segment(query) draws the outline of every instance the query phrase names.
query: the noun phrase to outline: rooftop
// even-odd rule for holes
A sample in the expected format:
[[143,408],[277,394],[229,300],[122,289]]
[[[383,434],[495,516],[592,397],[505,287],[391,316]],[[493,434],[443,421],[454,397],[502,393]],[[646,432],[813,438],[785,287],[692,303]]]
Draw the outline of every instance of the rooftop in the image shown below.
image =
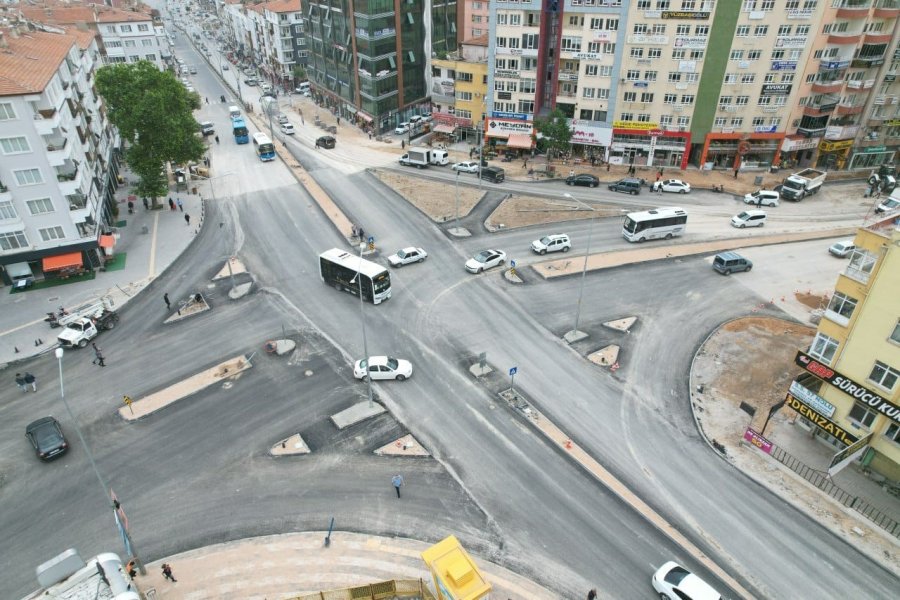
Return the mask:
[[80,37],[67,33],[61,34],[36,31],[23,34],[12,28],[0,28],[0,46],[3,50],[0,54],[0,96],[7,96],[38,93],[42,92],[55,74],[73,45],[83,43]]

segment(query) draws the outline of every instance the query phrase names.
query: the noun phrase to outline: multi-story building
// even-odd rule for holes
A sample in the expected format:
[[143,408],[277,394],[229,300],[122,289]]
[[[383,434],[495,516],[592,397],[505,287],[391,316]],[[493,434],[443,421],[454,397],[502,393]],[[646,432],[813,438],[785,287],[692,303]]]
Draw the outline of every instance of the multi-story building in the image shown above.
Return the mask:
[[118,136],[107,120],[104,106],[93,85],[94,73],[103,63],[94,31],[71,28],[63,32],[31,31],[34,25],[22,22],[0,30],[0,120],[0,262],[4,282],[35,277],[59,269],[97,266],[102,263],[101,238],[105,244],[113,236],[101,236],[106,225],[114,221]]
[[459,14],[458,15],[457,38],[460,43],[487,35],[489,30],[489,24],[490,4],[489,0],[463,0],[458,5]]
[[800,414],[800,422],[818,438],[842,450],[858,442],[858,457],[863,466],[880,473],[894,481],[900,480],[900,300],[900,228],[897,224],[898,214],[893,214],[858,230],[854,250],[847,266],[838,278],[833,295],[819,324],[817,333],[808,350],[797,354],[796,363],[805,371],[791,385],[785,404]]
[[488,40],[486,34],[477,38],[462,42],[458,51],[450,54],[446,59],[435,58],[432,62],[431,91],[432,113],[435,125],[434,130],[439,133],[453,134],[457,140],[468,140],[476,144],[480,142],[478,135],[484,120],[485,100],[487,93],[488,64],[487,53]]
[[273,0],[268,2],[247,6],[248,13],[254,24],[256,33],[255,38],[261,47],[255,48],[262,73],[273,83],[289,86],[293,84],[293,67],[298,64],[305,65],[307,54],[303,20],[301,12],[300,0]]
[[303,14],[306,20],[308,57],[307,72],[315,93],[322,101],[339,115],[373,127],[378,133],[389,130],[413,114],[428,109],[432,57],[456,50],[456,0],[302,0]]

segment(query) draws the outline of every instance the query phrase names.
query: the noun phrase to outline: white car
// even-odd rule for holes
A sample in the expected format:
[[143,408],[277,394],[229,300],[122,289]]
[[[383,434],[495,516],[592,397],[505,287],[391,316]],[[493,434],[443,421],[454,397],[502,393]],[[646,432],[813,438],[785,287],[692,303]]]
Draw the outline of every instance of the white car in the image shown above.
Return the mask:
[[426,122],[431,122],[433,119],[432,115],[433,114],[425,112],[427,113],[422,113],[421,116],[422,120]]
[[708,584],[673,561],[669,561],[660,567],[653,575],[651,581],[653,587],[662,600],[721,600],[722,596]]
[[661,187],[663,192],[677,193],[684,194],[688,193],[692,190],[690,184],[677,179],[669,179],[653,183],[654,191],[659,187]]
[[413,124],[417,123],[422,120],[422,117],[418,115],[414,115],[410,117],[410,123]]
[[294,126],[289,123],[283,123],[280,127],[281,132],[286,135],[294,135],[295,131]]
[[410,123],[406,122],[403,122],[394,129],[394,134],[398,135],[402,135],[408,133],[410,129]]
[[409,361],[386,356],[371,356],[368,361],[364,359],[354,362],[354,378],[364,380],[367,376],[374,380],[388,380],[393,379],[398,381],[402,381],[410,377],[413,371],[411,363]]
[[759,190],[755,192],[746,194],[744,197],[744,204],[757,204],[760,206],[767,206],[778,207],[780,196],[779,192],[772,190]]
[[468,272],[476,274],[480,273],[485,270],[503,264],[506,259],[506,253],[500,250],[492,249],[488,249],[480,252],[466,262],[465,267]]
[[225,71],[229,70],[229,66],[227,64],[223,64],[222,66],[222,70]]
[[474,161],[466,161],[464,162],[456,163],[451,166],[452,170],[457,171],[469,173],[477,173],[479,170],[479,166],[478,162]]
[[557,251],[568,252],[571,247],[571,242],[568,234],[554,234],[545,236],[540,239],[533,242],[531,246],[532,251],[537,253],[543,255],[549,252],[555,252]]
[[829,247],[828,252],[834,256],[841,258],[847,257],[855,248],[854,240],[848,239],[836,243]]
[[765,225],[767,216],[764,210],[753,209],[743,211],[732,218],[731,225],[738,228],[753,227],[761,227]]
[[287,116],[283,114],[279,114],[276,119],[278,123],[283,125],[284,124],[288,123],[289,121]]
[[423,262],[427,257],[427,253],[424,249],[415,247],[407,247],[388,257],[389,264],[394,267],[402,267],[402,266],[414,263]]

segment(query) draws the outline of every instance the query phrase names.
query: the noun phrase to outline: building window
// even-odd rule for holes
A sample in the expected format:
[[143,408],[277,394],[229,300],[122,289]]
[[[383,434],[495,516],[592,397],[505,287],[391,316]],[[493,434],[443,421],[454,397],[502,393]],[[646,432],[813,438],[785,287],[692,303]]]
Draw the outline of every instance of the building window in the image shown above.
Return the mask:
[[856,402],[849,412],[848,418],[860,425],[867,428],[871,427],[878,413],[866,404],[860,402]]
[[755,79],[755,74],[753,73],[743,73],[741,76],[741,83],[744,84],[750,84],[754,83]]
[[23,231],[15,231],[17,232],[0,233],[0,250],[11,250],[28,247],[28,241]]
[[743,125],[743,117],[735,117],[731,119],[730,124],[732,128],[740,129]]
[[682,95],[681,98],[681,103],[684,104],[691,105],[693,104],[695,100],[695,96],[691,94],[687,95]]
[[0,103],[0,120],[11,120],[16,118],[16,116],[12,103],[6,102],[4,103]]
[[679,35],[689,35],[690,33],[690,26],[685,24],[680,24],[676,26],[676,34]]
[[570,52],[580,52],[581,48],[581,38],[572,36],[564,36],[561,41],[561,51]]
[[584,87],[586,88],[582,88],[583,92],[582,96],[585,98],[589,99],[593,99],[595,96],[595,88],[590,88]]
[[644,72],[644,79],[649,82],[653,82],[657,81],[657,71],[653,70],[649,70]]
[[28,169],[13,171],[18,185],[21,186],[34,185],[44,183],[39,169],[33,167],[32,169]]
[[749,37],[750,30],[750,26],[746,25],[741,25],[736,28],[736,37]]
[[146,24],[138,24],[138,31],[141,32],[146,32],[149,30],[149,26]]
[[154,54],[147,54],[145,57],[147,61],[154,62],[156,61],[156,55]]
[[900,442],[900,424],[895,423],[891,423],[887,429],[884,435],[895,443]]
[[13,206],[11,201],[2,201],[0,204],[0,220],[11,219],[17,218],[17,214]]
[[120,31],[123,32],[129,33],[133,30],[132,29],[130,25],[121,25],[120,27]]
[[641,113],[637,115],[637,119],[635,119],[639,122],[643,122],[645,123],[650,122],[650,114],[648,113]]
[[790,25],[780,25],[777,34],[779,37],[788,36],[791,34],[792,26]]
[[594,64],[588,64],[585,69],[585,75],[588,76],[597,76],[598,74],[598,65]]
[[739,106],[744,106],[748,105],[749,101],[749,96],[744,95],[740,95],[736,97],[736,101],[735,104]]
[[[857,305],[857,300],[846,295],[840,292],[835,292],[828,306],[828,310],[840,316],[849,321]],[[845,321],[843,325],[847,325]]]
[[641,47],[634,47],[630,48],[630,57],[638,59],[643,57],[644,51],[645,50]]
[[714,127],[724,127],[726,122],[726,118],[724,117],[716,117],[714,120]]
[[534,100],[519,100],[518,107],[519,108],[518,112],[528,114],[532,114],[534,111]]
[[52,202],[50,198],[39,198],[41,199],[30,200],[26,202],[31,215],[39,215],[53,212],[54,210]]
[[633,113],[627,112],[622,112],[620,116],[620,120],[627,121],[633,121],[634,117]]
[[900,372],[877,360],[868,378],[872,382],[881,387],[888,390],[893,390],[900,376]]
[[660,125],[664,127],[671,125],[672,120],[672,116],[670,115],[662,115],[660,118]]
[[851,254],[850,263],[845,271],[847,275],[859,281],[867,282],[876,262],[877,258],[873,255],[864,250],[858,248]]
[[39,233],[44,242],[55,240],[64,239],[65,235],[62,226],[55,226],[53,227],[39,229]]
[[599,73],[601,77],[611,77],[612,75],[612,65],[600,65],[600,69]]
[[599,88],[598,91],[597,98],[600,99],[608,99],[610,90],[607,88]]
[[899,344],[900,344],[900,321],[898,321],[890,337],[890,340]]
[[740,61],[744,59],[744,51],[742,50],[732,50],[730,54],[730,60],[735,61]]
[[719,106],[726,106],[732,104],[733,100],[733,96],[721,96],[719,99]]
[[755,61],[760,59],[761,55],[761,51],[759,50],[750,50],[747,54],[747,60],[750,61]]
[[768,25],[759,25],[754,28],[754,37],[763,37],[767,36],[768,32]]
[[765,122],[765,118],[763,117],[754,117],[752,120],[752,126],[757,127],[759,127],[764,126]]
[[0,148],[5,155],[26,153],[31,152],[26,137],[12,137],[10,138],[4,138],[0,139]]
[[677,118],[677,125],[682,128],[684,128],[688,127],[690,121],[690,117],[684,116],[680,116],[678,117]]
[[641,102],[644,103],[652,103],[654,100],[654,93],[648,92],[642,92],[641,97]]
[[630,91],[624,92],[622,101],[627,102],[635,102],[636,100],[636,92]]
[[153,40],[149,39],[144,39],[140,41],[142,41],[142,45],[145,47],[149,47],[153,45]]
[[638,70],[628,70],[626,73],[626,80],[631,81],[636,81],[640,79],[640,71]]
[[668,75],[668,82],[672,83],[676,83],[681,81],[681,73],[679,72],[669,72]]
[[664,104],[675,104],[677,101],[677,94],[671,93],[665,93],[664,96]]
[[709,36],[709,30],[710,29],[708,25],[697,25],[694,30],[696,36]]
[[679,48],[673,49],[671,58],[677,60],[684,59],[686,53],[685,49]]
[[809,355],[825,363],[830,365],[834,357],[836,351],[839,346],[839,341],[819,332],[813,340],[809,350]]
[[456,94],[457,99],[461,101],[471,101],[472,99],[472,92],[469,92],[457,91]]
[[656,59],[661,58],[662,50],[661,48],[648,48],[648,58],[652,59]]

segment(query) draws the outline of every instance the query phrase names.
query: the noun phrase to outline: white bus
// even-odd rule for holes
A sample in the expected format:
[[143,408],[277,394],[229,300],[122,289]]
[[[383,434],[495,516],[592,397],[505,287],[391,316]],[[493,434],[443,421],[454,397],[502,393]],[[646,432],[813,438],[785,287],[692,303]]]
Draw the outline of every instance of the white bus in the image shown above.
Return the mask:
[[687,212],[680,207],[662,207],[660,208],[627,214],[623,225],[623,235],[629,242],[642,242],[646,240],[662,238],[669,239],[683,234],[686,226]]
[[320,277],[326,285],[334,286],[338,291],[346,291],[358,296],[360,292],[360,279],[362,282],[362,299],[378,304],[391,297],[391,288],[390,275],[386,268],[380,265],[361,258],[349,252],[335,248],[324,252],[319,257]]
[[253,141],[257,154],[261,161],[265,162],[274,160],[276,155],[274,145],[266,134],[259,132],[253,134]]

